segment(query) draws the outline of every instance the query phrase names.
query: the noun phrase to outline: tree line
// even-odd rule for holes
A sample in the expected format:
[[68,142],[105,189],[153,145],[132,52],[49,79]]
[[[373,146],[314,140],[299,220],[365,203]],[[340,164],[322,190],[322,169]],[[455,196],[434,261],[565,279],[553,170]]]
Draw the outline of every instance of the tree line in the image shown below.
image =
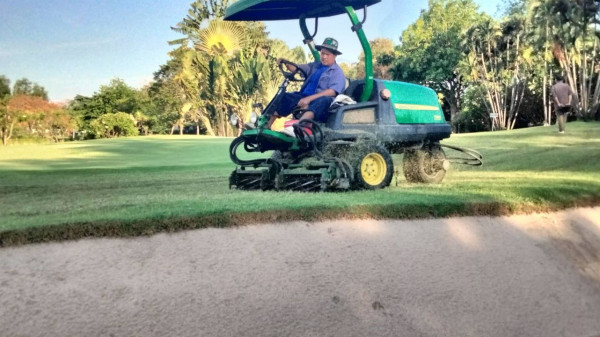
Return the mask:
[[14,135],[18,138],[39,138],[57,141],[67,138],[69,132],[73,131],[75,126],[67,110],[58,105],[48,101],[48,93],[44,87],[25,78],[18,79],[12,88],[10,81],[6,76],[0,74],[0,139],[5,146]]
[[[502,17],[497,19],[481,12],[472,0],[429,0],[427,9],[422,11],[418,19],[399,35],[398,45],[389,39],[377,38],[371,41],[374,77],[418,83],[430,87],[439,93],[440,102],[455,132],[469,132],[496,129],[509,129],[531,125],[549,125],[552,121],[552,105],[549,93],[554,75],[563,74],[576,95],[575,111],[579,119],[597,118],[600,104],[600,75],[598,16],[600,0],[511,0],[504,5]],[[44,88],[26,79],[17,80],[11,93],[9,81],[0,76],[0,130],[4,142],[13,137],[46,137],[56,141],[70,136],[82,139],[147,134],[190,133],[220,136],[232,136],[239,132],[241,124],[249,119],[255,102],[266,105],[276,92],[282,78],[276,66],[276,59],[282,57],[301,64],[310,59],[301,47],[290,48],[282,41],[269,38],[264,24],[260,22],[229,22],[221,20],[231,0],[197,0],[191,3],[186,16],[172,29],[182,35],[181,39],[168,42],[173,48],[166,63],[160,66],[150,84],[140,89],[131,88],[120,79],[114,79],[89,97],[78,95],[63,108],[47,103],[47,93]],[[340,65],[349,79],[364,77],[364,55],[356,63]],[[238,127],[229,124],[230,117],[235,115]]]
[[399,45],[391,52],[384,52],[376,61],[382,65],[390,67],[386,75],[393,79],[420,83],[431,87],[442,95],[442,99],[455,131],[471,131],[488,130],[493,127],[501,129],[511,129],[519,125],[549,125],[552,120],[552,103],[549,93],[555,74],[563,75],[576,94],[575,113],[579,118],[588,119],[597,118],[600,102],[600,80],[598,15],[600,0],[512,0],[505,4],[502,18],[496,19],[477,11],[477,6],[470,0],[430,0],[428,9],[422,12],[419,18],[402,33]]

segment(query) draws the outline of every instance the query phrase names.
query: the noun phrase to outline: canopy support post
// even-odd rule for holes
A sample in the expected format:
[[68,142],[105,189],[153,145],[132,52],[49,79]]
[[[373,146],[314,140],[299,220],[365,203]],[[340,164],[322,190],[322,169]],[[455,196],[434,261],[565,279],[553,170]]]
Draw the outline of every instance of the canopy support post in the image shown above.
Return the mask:
[[[362,46],[365,56],[365,85],[362,93],[360,99],[361,102],[368,101],[372,93],[373,87],[373,75],[372,52],[368,41],[366,37],[362,28],[362,24],[364,23],[364,19],[361,23],[358,18],[352,6],[345,7],[352,23],[352,30],[356,32],[358,38]],[[366,5],[364,10],[365,10],[364,18],[366,21]]]
[[321,61],[320,60],[320,53],[316,50],[314,41],[313,40],[317,33],[318,25],[318,18],[319,17],[315,18],[315,29],[314,34],[311,35],[308,30],[306,23],[306,17],[307,16],[303,15],[300,18],[300,26],[302,33],[304,37],[304,43],[307,44],[314,58],[315,62]]

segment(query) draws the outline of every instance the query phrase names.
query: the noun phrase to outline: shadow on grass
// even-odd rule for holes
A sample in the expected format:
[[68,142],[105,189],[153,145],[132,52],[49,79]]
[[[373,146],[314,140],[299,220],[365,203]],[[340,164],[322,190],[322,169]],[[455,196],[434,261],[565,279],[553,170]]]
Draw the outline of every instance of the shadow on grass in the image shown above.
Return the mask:
[[31,154],[28,158],[22,154],[0,160],[0,171],[29,171],[52,170],[60,171],[94,169],[123,169],[141,167],[182,166],[215,164],[230,162],[228,148],[231,140],[226,138],[219,139],[213,138],[200,138],[182,139],[154,137],[150,138],[142,137],[132,138],[90,141],[49,145],[43,145],[36,148],[22,147],[22,151],[39,151]]

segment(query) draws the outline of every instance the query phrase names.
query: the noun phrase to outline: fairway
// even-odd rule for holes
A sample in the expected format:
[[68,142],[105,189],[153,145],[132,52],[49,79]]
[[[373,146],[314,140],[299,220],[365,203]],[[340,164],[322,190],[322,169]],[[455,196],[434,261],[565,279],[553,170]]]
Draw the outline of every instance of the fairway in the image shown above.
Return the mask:
[[[0,245],[78,238],[88,236],[129,236],[212,226],[229,226],[250,224],[261,221],[312,220],[343,218],[420,218],[459,215],[497,215],[524,212],[553,210],[576,206],[599,205],[600,198],[600,122],[569,122],[566,134],[558,134],[555,127],[537,127],[519,130],[455,135],[442,143],[476,149],[484,155],[484,167],[453,165],[441,185],[408,184],[400,171],[388,189],[373,191],[327,192],[322,193],[239,191],[229,189],[228,177],[234,167],[229,158],[228,146],[233,139],[191,136],[153,136],[41,145],[16,145],[0,147]],[[401,169],[402,155],[394,157],[396,170]]]

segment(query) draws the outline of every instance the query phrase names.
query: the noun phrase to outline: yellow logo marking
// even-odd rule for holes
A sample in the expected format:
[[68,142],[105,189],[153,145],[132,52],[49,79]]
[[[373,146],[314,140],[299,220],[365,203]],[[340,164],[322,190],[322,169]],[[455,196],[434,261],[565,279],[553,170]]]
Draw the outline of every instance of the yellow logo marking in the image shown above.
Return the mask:
[[405,110],[418,110],[435,111],[439,111],[439,107],[435,106],[426,105],[410,104],[403,104],[395,103],[394,106],[396,109]]

